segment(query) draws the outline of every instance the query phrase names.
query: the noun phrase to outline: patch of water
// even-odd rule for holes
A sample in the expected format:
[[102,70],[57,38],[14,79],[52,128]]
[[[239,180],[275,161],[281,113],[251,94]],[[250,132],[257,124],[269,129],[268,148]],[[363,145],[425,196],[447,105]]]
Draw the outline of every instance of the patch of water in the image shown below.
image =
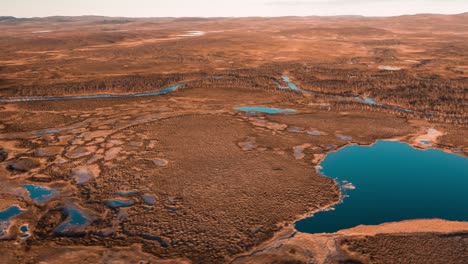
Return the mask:
[[29,230],[28,224],[23,224],[25,225],[22,225],[19,229],[21,233],[22,233],[20,237],[23,239],[27,238],[31,236],[31,234]]
[[91,221],[87,213],[75,206],[69,206],[64,208],[64,212],[68,215],[64,222],[57,227],[54,232],[61,235],[72,235],[83,232],[87,226]]
[[8,237],[8,231],[10,227],[11,223],[10,220],[15,217],[19,215],[24,212],[23,211],[19,206],[15,205],[13,205],[3,211],[0,211],[0,239],[2,239]]
[[29,232],[29,229],[27,225],[23,225],[20,227],[20,231],[24,233]]
[[104,202],[105,205],[111,208],[128,207],[133,205],[134,203],[134,201],[130,199],[122,200],[124,199],[111,199],[113,200],[108,200]]
[[270,114],[289,113],[293,113],[297,112],[296,110],[288,109],[284,109],[274,108],[259,106],[246,106],[242,107],[236,107],[233,109],[249,113],[257,113],[257,112]]
[[280,86],[280,88],[287,89],[289,88],[290,89],[298,91],[302,91],[301,90],[297,85],[290,81],[289,77],[286,75],[282,75],[282,80],[288,84],[288,86],[286,87]]
[[371,105],[375,105],[377,104],[373,99],[369,97],[365,97],[364,100],[364,102]]
[[15,205],[13,205],[3,211],[0,211],[0,222],[10,220],[10,219],[19,215],[23,212],[19,206]]
[[29,194],[30,198],[34,201],[40,203],[44,203],[49,201],[57,196],[58,192],[55,190],[51,189],[47,187],[39,186],[31,184],[26,184],[22,186],[29,192]]
[[329,233],[361,225],[375,225],[390,222],[414,219],[425,219],[438,218],[457,221],[468,221],[468,193],[466,187],[468,183],[468,158],[434,149],[424,150],[416,149],[405,143],[394,141],[378,141],[370,146],[351,145],[329,154],[320,164],[322,174],[335,179],[340,183],[343,198],[342,202],[334,206],[335,210],[318,212],[314,216],[303,219],[296,223],[296,229],[302,232],[313,233]]
[[[17,102],[40,101],[46,101],[69,100],[94,99],[124,98],[154,96],[161,95],[176,91],[180,87],[186,84],[185,82],[182,82],[158,91],[148,92],[143,93],[125,94],[99,94],[87,95],[65,96],[55,96],[33,97],[27,97],[5,98],[0,98],[0,102]],[[50,133],[49,131],[45,134]]]

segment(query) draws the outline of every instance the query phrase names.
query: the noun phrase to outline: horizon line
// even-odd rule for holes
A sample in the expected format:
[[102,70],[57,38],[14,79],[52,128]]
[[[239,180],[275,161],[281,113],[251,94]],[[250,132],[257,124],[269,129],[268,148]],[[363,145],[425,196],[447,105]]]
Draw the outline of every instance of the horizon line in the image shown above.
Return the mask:
[[119,15],[113,16],[93,14],[73,15],[55,15],[43,16],[23,17],[11,15],[0,15],[0,17],[10,17],[16,19],[42,19],[58,17],[72,17],[76,18],[83,17],[96,17],[119,18],[146,19],[157,18],[201,18],[205,19],[216,18],[273,18],[296,17],[352,17],[375,18],[386,18],[407,16],[428,15],[439,15],[446,16],[461,15],[468,14],[468,11],[458,13],[412,13],[396,15],[384,16],[374,15],[374,16],[355,14],[331,15],[304,15],[300,16],[296,15],[267,16],[263,15],[253,16],[117,16]]

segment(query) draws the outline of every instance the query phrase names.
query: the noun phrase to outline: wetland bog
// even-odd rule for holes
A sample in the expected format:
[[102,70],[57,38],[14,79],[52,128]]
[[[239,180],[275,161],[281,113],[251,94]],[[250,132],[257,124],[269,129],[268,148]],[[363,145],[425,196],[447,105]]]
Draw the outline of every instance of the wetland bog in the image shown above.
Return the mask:
[[468,144],[466,109],[466,65],[467,36],[464,32],[467,14],[441,16],[423,15],[382,18],[330,17],[238,18],[140,18],[125,19],[94,17],[41,18],[0,20],[0,61],[0,241],[3,263],[77,262],[143,261],[154,263],[398,263],[396,252],[413,263],[441,262],[454,263],[467,246],[466,184]]

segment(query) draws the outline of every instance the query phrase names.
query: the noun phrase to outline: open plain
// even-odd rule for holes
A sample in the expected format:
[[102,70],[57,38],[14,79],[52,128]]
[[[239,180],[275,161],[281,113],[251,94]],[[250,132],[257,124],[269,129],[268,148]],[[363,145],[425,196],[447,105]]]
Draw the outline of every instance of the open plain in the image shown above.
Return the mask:
[[[333,179],[321,175],[316,169],[327,154],[350,144],[371,145],[377,140],[400,140],[420,149],[435,148],[466,157],[468,153],[467,107],[468,69],[468,17],[467,13],[458,15],[423,15],[377,18],[353,16],[330,17],[236,18],[151,18],[57,17],[22,19],[0,16],[0,193],[0,255],[2,263],[361,263],[467,263],[468,222],[435,219],[411,220],[374,226],[361,226],[329,234],[305,234],[294,229],[294,222],[341,201],[341,189]],[[253,107],[249,112],[238,107]]]

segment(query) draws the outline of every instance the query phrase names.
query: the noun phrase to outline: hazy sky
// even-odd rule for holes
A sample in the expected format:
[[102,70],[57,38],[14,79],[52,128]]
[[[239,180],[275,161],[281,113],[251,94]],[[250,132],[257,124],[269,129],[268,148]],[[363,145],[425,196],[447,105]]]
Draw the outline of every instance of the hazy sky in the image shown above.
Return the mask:
[[200,16],[279,16],[296,15],[300,16],[315,15],[355,15],[378,16],[389,16],[405,14],[428,13],[454,14],[468,12],[468,0],[0,0],[0,15],[7,15],[21,17],[64,15],[95,15],[135,17]]

